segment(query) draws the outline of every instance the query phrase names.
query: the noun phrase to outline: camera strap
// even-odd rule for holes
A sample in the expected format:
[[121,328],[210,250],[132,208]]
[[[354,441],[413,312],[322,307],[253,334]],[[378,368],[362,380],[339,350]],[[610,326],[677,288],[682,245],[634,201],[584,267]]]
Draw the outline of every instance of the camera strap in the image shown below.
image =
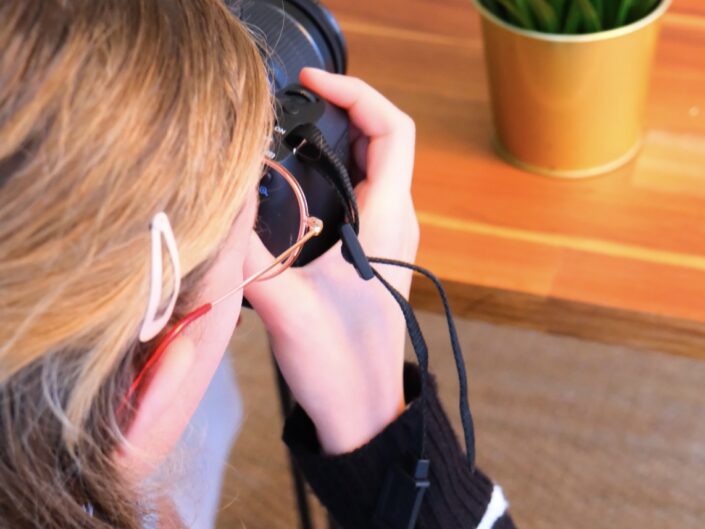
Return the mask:
[[359,241],[359,216],[358,207],[348,170],[331,147],[327,143],[321,132],[315,125],[307,124],[298,127],[290,132],[298,146],[294,152],[299,160],[311,166],[334,187],[345,212],[344,222],[339,226],[343,257],[354,266],[362,280],[377,279],[395,299],[404,317],[411,343],[420,369],[421,383],[420,405],[422,422],[417,454],[413,468],[395,468],[390,470],[377,506],[377,523],[386,529],[414,529],[424,495],[429,486],[429,471],[430,463],[426,456],[428,372],[429,356],[426,342],[412,307],[403,295],[388,282],[372,264],[403,267],[423,275],[433,283],[441,299],[448,327],[459,384],[459,407],[464,436],[467,462],[471,469],[475,469],[475,445],[473,421],[468,401],[468,388],[465,364],[448,298],[440,280],[431,272],[423,267],[398,260],[367,256]]

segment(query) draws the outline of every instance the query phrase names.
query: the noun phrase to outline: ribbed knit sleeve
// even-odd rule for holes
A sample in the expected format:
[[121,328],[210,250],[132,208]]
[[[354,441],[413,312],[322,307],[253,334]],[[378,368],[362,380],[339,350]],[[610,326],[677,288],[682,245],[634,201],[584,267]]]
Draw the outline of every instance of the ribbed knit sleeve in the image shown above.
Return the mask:
[[[283,438],[314,491],[339,524],[346,529],[389,529],[387,525],[381,523],[377,511],[385,480],[394,468],[409,469],[418,454],[418,441],[422,423],[419,376],[417,367],[407,363],[404,374],[405,391],[408,407],[399,417],[365,445],[349,453],[333,456],[322,455],[313,423],[301,407],[296,407],[286,422]],[[427,437],[426,456],[430,462],[429,486],[422,503],[417,525],[418,529],[514,529],[514,524],[506,511],[507,505],[500,488],[494,484],[479,470],[471,470],[450,424],[440,404],[434,384],[429,385],[427,399]]]

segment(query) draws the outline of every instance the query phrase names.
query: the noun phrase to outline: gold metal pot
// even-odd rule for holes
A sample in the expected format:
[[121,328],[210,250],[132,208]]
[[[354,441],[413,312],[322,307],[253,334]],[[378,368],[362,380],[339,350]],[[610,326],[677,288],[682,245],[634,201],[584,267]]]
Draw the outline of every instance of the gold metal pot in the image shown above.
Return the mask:
[[638,153],[643,133],[643,118],[655,48],[662,16],[672,2],[665,0],[648,16],[624,27],[592,34],[562,35],[523,30],[503,21],[490,12],[477,0],[473,0],[481,15],[485,54],[496,135],[497,150],[507,161],[529,171],[558,177],[577,178],[591,176],[610,171],[626,163]]

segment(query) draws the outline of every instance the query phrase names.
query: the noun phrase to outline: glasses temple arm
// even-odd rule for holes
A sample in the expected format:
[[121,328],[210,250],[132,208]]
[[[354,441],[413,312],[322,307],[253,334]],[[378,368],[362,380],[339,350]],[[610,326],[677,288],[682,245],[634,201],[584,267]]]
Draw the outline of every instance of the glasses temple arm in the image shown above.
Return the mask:
[[317,225],[311,229],[297,242],[285,251],[276,257],[273,263],[262,269],[249,277],[241,283],[211,303],[212,307],[220,303],[235,293],[244,288],[265,274],[270,271],[296,251],[304,244],[314,237],[320,234],[321,230]]

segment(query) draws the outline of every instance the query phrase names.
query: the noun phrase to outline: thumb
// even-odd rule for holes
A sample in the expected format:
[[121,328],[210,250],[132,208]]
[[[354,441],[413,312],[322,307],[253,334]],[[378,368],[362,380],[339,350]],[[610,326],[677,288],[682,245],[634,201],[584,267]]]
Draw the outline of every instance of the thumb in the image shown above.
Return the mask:
[[[300,289],[300,280],[295,271],[290,268],[270,279],[257,280],[245,287],[244,295],[262,319],[267,327],[286,317],[287,312],[291,310],[291,300],[296,298],[296,294]],[[264,245],[257,234],[253,231],[250,236],[249,246],[243,269],[245,278],[253,275],[272,264],[275,258]]]

